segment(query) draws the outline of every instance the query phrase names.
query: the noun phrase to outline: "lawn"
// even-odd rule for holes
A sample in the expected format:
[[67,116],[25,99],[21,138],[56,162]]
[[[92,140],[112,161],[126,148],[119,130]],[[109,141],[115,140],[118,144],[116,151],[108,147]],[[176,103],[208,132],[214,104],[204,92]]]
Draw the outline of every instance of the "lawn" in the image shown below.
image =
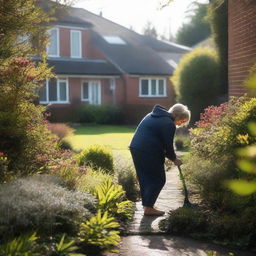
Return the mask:
[[123,155],[121,156],[130,157],[130,154],[128,148],[129,145],[135,130],[135,127],[127,126],[123,126],[101,125],[85,125],[87,126],[82,126],[74,127],[75,131],[73,136],[69,136],[67,139],[72,145],[75,150],[81,150],[91,145],[96,144],[104,145],[109,147],[112,149],[114,156]]

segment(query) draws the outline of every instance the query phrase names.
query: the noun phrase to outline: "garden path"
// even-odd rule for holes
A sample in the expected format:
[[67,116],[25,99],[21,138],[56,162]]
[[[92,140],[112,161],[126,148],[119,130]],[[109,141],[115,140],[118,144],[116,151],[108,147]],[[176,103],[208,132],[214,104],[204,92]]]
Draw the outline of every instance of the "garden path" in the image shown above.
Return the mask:
[[[171,210],[182,206],[184,197],[182,193],[181,184],[177,167],[173,167],[170,171],[167,172],[167,181],[156,203],[156,207],[167,212],[163,217],[144,217],[141,202],[137,202],[134,218],[127,231],[127,236],[123,236],[118,253],[108,253],[103,256],[206,256],[206,250],[212,250],[218,252],[221,256],[228,255],[229,250],[218,246],[187,238],[168,235],[165,234],[159,230],[158,223],[167,216],[167,213]],[[235,256],[253,256],[254,254],[247,252],[235,251]]]

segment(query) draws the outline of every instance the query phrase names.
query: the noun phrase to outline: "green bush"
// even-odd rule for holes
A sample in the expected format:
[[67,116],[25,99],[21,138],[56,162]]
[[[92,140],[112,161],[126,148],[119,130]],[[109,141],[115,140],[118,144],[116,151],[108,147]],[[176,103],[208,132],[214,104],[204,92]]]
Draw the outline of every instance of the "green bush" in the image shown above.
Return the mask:
[[38,247],[36,243],[36,241],[38,238],[34,232],[33,234],[27,235],[23,235],[13,239],[5,243],[0,245],[0,255],[9,256],[42,256],[39,252]]
[[114,218],[108,215],[108,211],[103,213],[99,209],[96,216],[94,216],[89,220],[85,223],[82,223],[80,227],[79,238],[80,241],[86,250],[91,250],[98,251],[99,249],[104,250],[114,251],[113,247],[118,245],[121,240],[119,235],[119,231],[115,230],[119,227],[118,221],[117,223]]
[[177,135],[175,138],[174,142],[176,149],[181,151],[186,150],[188,150],[190,146],[190,138],[189,136],[185,136]]
[[123,221],[131,220],[133,215],[133,205],[131,201],[127,200],[124,199],[125,192],[122,188],[122,186],[113,183],[112,179],[108,179],[103,182],[103,183],[96,186],[95,186],[93,194],[95,195],[98,200],[98,209],[104,211],[102,210],[107,211],[109,212],[111,216],[117,217],[119,219]]
[[[57,139],[48,129],[44,117],[42,113],[44,109],[42,106],[36,106],[29,102],[24,102],[19,104],[15,110],[11,113],[7,112],[4,114],[0,112],[0,152],[3,152],[7,157],[9,162],[8,167],[9,174],[11,173],[13,177],[21,175],[25,175],[38,172],[39,168],[41,172],[47,170],[48,164],[54,157],[57,152]],[[1,178],[5,180],[4,174],[1,172]]]
[[92,193],[94,192],[96,186],[105,182],[105,180],[112,180],[114,183],[114,176],[106,173],[101,170],[93,170],[92,168],[88,167],[86,167],[87,169],[86,175],[82,175],[77,181],[77,185],[76,187],[78,190],[87,192]]
[[0,186],[0,237],[5,236],[19,234],[27,231],[36,230],[41,233],[66,232],[72,232],[76,231],[77,223],[81,222],[85,219],[90,217],[92,212],[95,210],[95,198],[91,195],[84,192],[70,191],[63,187],[63,182],[59,178],[48,175],[40,175],[16,180],[8,184],[4,184]]
[[208,106],[217,103],[217,98],[219,94],[218,74],[219,70],[219,64],[217,56],[215,51],[208,49],[202,48],[198,48],[183,56],[177,68],[174,73],[173,79],[172,79],[175,86],[175,90],[178,98],[178,101],[187,105],[190,110],[192,114],[191,119],[191,124],[195,121],[199,120],[199,116],[202,111]]
[[119,158],[119,159],[115,161],[114,167],[116,176],[117,178],[118,184],[120,184],[124,190],[126,194],[125,194],[127,199],[132,201],[136,201],[139,197],[140,192],[135,170],[133,166],[129,163],[125,162],[125,160],[121,158]]
[[200,192],[202,199],[208,203],[212,207],[216,207],[239,211],[250,201],[247,197],[240,198],[237,195],[237,205],[234,201],[235,196],[223,185],[224,181],[230,179],[246,178],[250,180],[250,174],[241,171],[236,165],[236,150],[244,145],[249,145],[256,142],[256,137],[249,134],[247,124],[251,120],[256,118],[256,98],[248,99],[243,97],[238,99],[232,98],[227,104],[216,107],[209,107],[202,117],[196,128],[191,131],[192,142],[191,143],[192,151],[189,159],[184,169],[189,175],[191,182],[197,187]]
[[113,158],[112,152],[106,147],[99,145],[93,145],[89,147],[82,151],[78,157],[78,164],[81,166],[87,165],[91,166],[96,170],[100,168],[108,173],[113,173],[114,171]]
[[89,104],[81,106],[79,116],[80,116],[80,120],[79,121],[83,123],[87,123],[108,124],[121,124],[123,121],[123,111],[120,106],[112,105],[92,105]]
[[[255,232],[255,223],[256,199],[256,195],[251,193],[243,193],[243,196],[233,193],[226,184],[229,180],[252,181],[256,178],[251,172],[244,172],[244,164],[236,164],[237,150],[244,146],[246,148],[253,149],[256,142],[256,138],[253,134],[249,132],[247,124],[256,119],[256,98],[240,97],[242,98],[233,98],[228,102],[217,107],[214,106],[208,107],[202,115],[200,121],[196,123],[197,127],[191,130],[191,151],[183,168],[185,174],[191,190],[195,193],[199,194],[201,200],[199,210],[203,209],[207,211],[207,221],[210,223],[204,227],[205,232],[203,233],[199,230],[196,235],[200,237],[204,237],[220,243],[227,244],[238,247],[243,247],[254,246]],[[182,222],[192,226],[195,224],[190,224],[189,216],[184,219],[178,219]],[[164,225],[174,227],[172,216]]]
[[172,234],[190,234],[190,235],[197,232],[204,232],[206,229],[207,224],[207,220],[206,215],[199,211],[195,210],[191,208],[178,208],[178,209],[171,211],[170,212],[168,218],[160,222],[160,226],[161,230],[165,231]]

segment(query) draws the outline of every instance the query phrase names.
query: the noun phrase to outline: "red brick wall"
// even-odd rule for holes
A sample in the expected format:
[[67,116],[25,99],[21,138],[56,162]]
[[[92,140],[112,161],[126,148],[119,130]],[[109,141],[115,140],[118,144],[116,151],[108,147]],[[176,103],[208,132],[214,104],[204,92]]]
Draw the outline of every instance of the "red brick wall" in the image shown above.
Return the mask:
[[[70,28],[59,28],[59,38],[60,56],[63,57],[70,57],[71,52],[70,49]],[[91,56],[90,37],[90,32],[89,30],[85,30],[73,29],[76,30],[81,31],[82,51],[82,57],[85,58],[93,58],[93,56]]]
[[174,92],[173,87],[170,82],[168,78],[166,78],[166,83],[167,97],[150,98],[144,97],[139,97],[139,77],[135,77],[127,76],[127,74],[124,78],[125,82],[125,94],[124,94],[126,98],[124,102],[124,106],[126,114],[126,121],[127,123],[136,124],[149,112],[151,111],[154,105],[158,104],[163,106],[167,108],[167,109],[171,107],[170,106],[174,104]]
[[70,57],[70,29],[66,28],[59,28],[59,38],[60,56],[63,57]]
[[229,29],[228,33],[229,37],[229,44],[228,42],[229,50],[228,62],[229,82],[229,96],[242,96],[246,91],[244,84],[244,80],[247,79],[251,67],[256,61],[256,1],[253,0],[245,2],[244,0],[229,0],[228,13],[228,19]]
[[139,97],[139,77],[134,77],[126,76],[126,80],[125,78],[127,84],[126,89],[126,104],[133,105],[144,105],[153,106],[156,104],[160,104],[160,105],[168,107],[174,103],[174,96],[173,87],[172,87],[168,78],[166,78],[166,83],[167,97],[156,97],[158,98],[150,97]]
[[[88,102],[81,101],[81,85],[82,81],[100,81],[101,87],[101,104],[114,104],[114,97],[113,93],[110,89],[110,85],[109,78],[96,78],[98,77],[92,78],[74,78],[70,77],[68,78],[69,88],[69,100],[70,104],[51,104],[49,108],[48,109],[51,113],[51,117],[49,118],[53,121],[76,121],[76,119],[79,107],[80,106],[84,104],[88,104]],[[119,88],[123,88],[122,84],[120,79],[116,79],[118,80],[117,84],[118,92],[120,91]]]

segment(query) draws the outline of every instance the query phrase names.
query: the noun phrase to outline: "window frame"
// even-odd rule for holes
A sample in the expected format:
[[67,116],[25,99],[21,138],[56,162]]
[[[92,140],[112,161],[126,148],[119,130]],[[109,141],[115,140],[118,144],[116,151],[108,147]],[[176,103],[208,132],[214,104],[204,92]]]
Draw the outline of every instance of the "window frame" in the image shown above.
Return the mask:
[[[70,57],[73,58],[82,58],[82,32],[79,30],[70,30]],[[79,35],[79,56],[72,55],[72,46],[73,48],[72,39],[72,34],[74,33],[78,33]]]
[[[167,97],[167,95],[166,78],[162,77],[140,77],[139,82],[139,97],[148,98],[154,98]],[[148,93],[147,95],[143,94],[142,93],[142,80],[147,80],[148,82]],[[164,94],[159,94],[159,80],[163,80],[163,90]],[[152,94],[152,80],[156,80],[156,94]]]
[[[99,94],[97,95],[99,104],[95,104],[96,105],[101,105],[101,81],[99,80],[82,80],[81,83],[81,101],[84,102],[88,102],[90,104],[94,104],[92,101],[92,90],[91,88],[93,83],[97,83],[99,91],[98,92]],[[84,83],[88,83],[88,97],[87,99],[83,98],[83,85]]]
[[[50,101],[49,98],[49,80],[51,79],[46,79],[45,83],[46,89],[46,101],[39,101],[40,104],[50,104],[48,103],[57,104],[69,104],[69,81],[67,77],[59,77],[61,78],[56,78],[57,86],[57,101]],[[60,100],[60,83],[62,82],[65,81],[66,83],[66,101]]]
[[[48,30],[48,31],[50,35],[50,31],[55,30],[57,31],[57,52],[56,56],[55,54],[49,54],[49,44],[47,47],[47,53],[49,57],[60,57],[60,52],[59,37],[59,28],[55,27],[53,28],[52,28]],[[51,36],[50,38],[50,44],[51,42]]]

